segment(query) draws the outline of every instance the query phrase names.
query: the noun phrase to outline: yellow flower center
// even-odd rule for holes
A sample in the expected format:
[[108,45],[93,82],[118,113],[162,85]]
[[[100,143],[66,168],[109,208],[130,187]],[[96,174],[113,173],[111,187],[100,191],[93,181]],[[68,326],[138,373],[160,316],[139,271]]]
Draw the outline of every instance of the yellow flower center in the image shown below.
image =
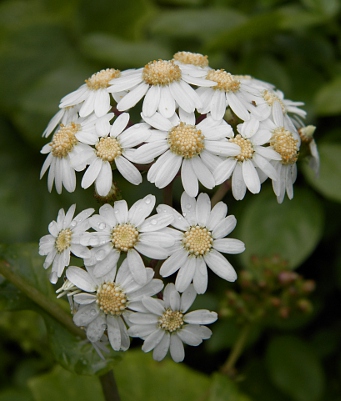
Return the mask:
[[183,315],[184,314],[179,311],[174,311],[171,309],[166,309],[166,310],[163,314],[159,319],[159,327],[162,329],[171,333],[181,328],[184,324]]
[[69,229],[64,229],[60,231],[55,241],[55,246],[57,250],[58,253],[62,253],[65,249],[69,248],[71,244],[72,231]]
[[282,164],[293,164],[297,161],[298,157],[298,151],[297,146],[298,140],[294,138],[291,132],[287,130],[283,127],[274,130],[273,134],[270,140],[270,144],[276,152],[280,154],[282,158]]
[[143,70],[142,77],[145,82],[150,85],[161,85],[163,86],[168,85],[175,81],[179,81],[181,78],[181,71],[178,65],[175,64],[174,61],[155,60],[145,65]]
[[137,242],[139,238],[139,234],[137,229],[132,225],[128,223],[120,224],[115,227],[114,228],[111,234],[111,239],[113,246],[117,249],[121,251],[127,252],[128,250],[133,248]]
[[89,89],[94,90],[104,89],[108,87],[111,80],[120,76],[120,71],[115,69],[108,69],[110,68],[103,70],[92,75],[89,79],[85,80],[86,83]]
[[212,88],[215,89],[221,90],[227,92],[236,92],[239,90],[240,86],[240,81],[237,79],[231,74],[222,69],[220,70],[213,70],[209,71],[206,77],[206,79],[216,82],[217,82],[217,85]]
[[183,246],[191,255],[196,256],[203,256],[211,250],[213,241],[212,234],[207,228],[196,225],[191,227],[184,233],[183,240]]
[[118,315],[118,316],[122,314],[126,308],[127,301],[127,297],[126,295],[119,286],[112,282],[104,283],[98,288],[97,293],[97,298],[96,302],[98,306],[105,314]]
[[75,145],[78,141],[75,135],[80,129],[80,125],[73,123],[66,125],[61,124],[59,129],[54,135],[51,143],[50,144],[52,153],[54,157],[62,158],[67,156],[72,150]]
[[251,141],[248,139],[243,138],[239,133],[238,135],[237,135],[233,138],[229,139],[229,141],[236,144],[240,146],[241,150],[241,152],[237,155],[235,157],[238,161],[242,162],[253,157],[254,150]]
[[205,56],[199,53],[194,53],[188,52],[182,51],[184,52],[178,52],[174,54],[173,59],[180,62],[184,64],[189,64],[201,67],[207,67],[208,65],[208,57],[206,54]]
[[96,151],[96,155],[104,161],[112,162],[114,159],[122,154],[122,149],[119,143],[115,138],[108,137],[106,138],[101,138],[97,144],[95,145]]
[[302,141],[303,142],[309,144],[313,139],[313,135],[316,129],[316,127],[312,125],[307,125],[309,126],[302,127],[298,129],[298,132]]
[[199,155],[205,147],[204,142],[205,137],[200,130],[198,130],[195,126],[180,122],[180,124],[173,128],[169,131],[168,140],[169,145],[172,152],[187,159],[193,158],[195,156]]
[[275,94],[274,93],[267,90],[265,90],[262,92],[262,96],[269,106],[272,106],[276,100],[277,101],[280,103],[283,112],[285,112],[285,106],[280,98]]

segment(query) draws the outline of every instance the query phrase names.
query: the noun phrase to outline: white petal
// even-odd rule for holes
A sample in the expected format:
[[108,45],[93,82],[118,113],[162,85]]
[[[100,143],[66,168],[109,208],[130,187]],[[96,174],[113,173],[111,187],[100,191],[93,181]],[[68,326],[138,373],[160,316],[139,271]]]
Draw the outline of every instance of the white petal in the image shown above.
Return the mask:
[[[147,337],[142,347],[142,349],[144,352],[148,352],[156,347],[162,340],[165,334],[165,333],[163,330],[159,329],[157,329]],[[168,352],[168,347],[167,350]]]
[[147,283],[147,275],[145,266],[141,257],[135,249],[130,249],[127,254],[127,257],[130,271],[135,281],[139,284],[143,285]]
[[193,279],[193,285],[195,289],[195,290],[198,294],[202,294],[206,292],[208,284],[208,274],[207,267],[205,262],[202,258],[198,258],[197,263],[196,270]]
[[169,276],[179,269],[181,266],[186,260],[188,256],[187,252],[182,248],[181,248],[170,256],[162,265],[160,269],[160,273],[162,277],[167,277]]
[[141,226],[146,218],[149,216],[153,209],[155,205],[156,199],[154,195],[149,194],[142,199],[139,200],[134,203],[130,209],[126,221],[125,219],[125,223],[128,219],[130,223],[137,227]]
[[137,168],[129,161],[125,158],[121,156],[120,156],[115,159],[116,166],[118,170],[126,180],[135,185],[140,185],[138,184],[142,183],[142,178],[141,174]]
[[142,111],[145,116],[150,117],[156,112],[160,101],[160,86],[158,85],[152,85],[146,94],[145,98],[143,102]]
[[146,93],[150,86],[143,82],[142,82],[128,93],[128,94],[124,96],[122,100],[119,101],[117,105],[117,109],[120,111],[124,111],[131,108],[131,107],[135,106]]
[[194,276],[196,268],[196,258],[194,257],[190,257],[183,266],[181,266],[177,275],[176,279],[175,284],[177,291],[182,292],[187,289],[191,282]]
[[126,127],[128,123],[130,118],[129,113],[123,113],[117,117],[112,126],[110,132],[110,136],[116,138],[119,134],[123,133],[122,132]]
[[223,218],[216,226],[212,232],[213,238],[222,238],[226,236],[232,232],[236,226],[237,222],[236,218],[232,215]]
[[211,210],[211,202],[209,196],[205,193],[200,193],[197,199],[196,208],[196,213],[197,223],[202,226],[206,226]]
[[257,172],[251,160],[245,160],[242,164],[242,172],[245,184],[250,191],[251,192],[255,194],[255,193],[259,193],[261,187],[260,182],[260,180]]
[[220,277],[228,281],[232,282],[236,280],[237,275],[234,269],[230,263],[218,252],[213,249],[204,256],[204,260],[212,271]]
[[193,303],[195,299],[197,294],[195,290],[193,285],[191,285],[182,293],[181,298],[181,302],[180,309],[184,314],[190,308]]
[[96,284],[92,279],[90,275],[84,270],[78,267],[72,266],[70,266],[66,271],[66,275],[69,281],[71,281],[74,285],[83,290],[89,292],[94,292],[96,289]]
[[218,317],[217,313],[215,312],[211,312],[207,310],[203,309],[199,310],[198,310],[190,312],[184,316],[184,320],[186,323],[195,324],[210,324],[216,321]]
[[158,106],[158,111],[159,109],[160,114],[166,118],[171,118],[175,111],[175,101],[170,91],[169,86],[165,85],[160,88],[160,102]]
[[155,347],[153,352],[153,356],[154,360],[159,361],[161,361],[166,355],[168,351],[170,343],[170,334],[165,332],[161,340],[160,341]]
[[94,305],[96,304],[92,304],[90,305],[86,305],[80,308],[79,309],[73,317],[73,320],[76,325],[80,327],[82,326],[86,326],[91,322],[97,317],[99,313],[99,309]]
[[178,336],[177,334],[174,334],[170,336],[170,354],[173,360],[178,363],[183,361],[185,353],[184,354],[184,349],[183,344],[181,340]]
[[245,249],[245,244],[241,241],[237,239],[228,238],[224,238],[222,239],[218,239],[214,241],[213,246],[217,251],[230,254],[238,254],[244,251]]
[[181,178],[183,186],[185,190],[189,196],[193,197],[197,196],[199,188],[199,186],[197,178],[189,159],[184,159],[182,164],[181,173]]

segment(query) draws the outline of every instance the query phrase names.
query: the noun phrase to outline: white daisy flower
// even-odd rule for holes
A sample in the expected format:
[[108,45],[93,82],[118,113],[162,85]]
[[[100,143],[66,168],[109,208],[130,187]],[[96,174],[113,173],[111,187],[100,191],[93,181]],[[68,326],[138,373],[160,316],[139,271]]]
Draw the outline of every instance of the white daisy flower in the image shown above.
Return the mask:
[[75,106],[72,106],[61,109],[52,117],[42,135],[43,137],[47,137],[55,130],[58,125],[66,125],[71,122],[78,118],[79,105]]
[[[66,125],[60,125],[60,127],[54,134],[51,142],[45,145],[40,152],[48,155],[42,167],[40,177],[41,179],[49,168],[48,179],[48,189],[51,193],[54,181],[57,193],[61,194],[63,185],[68,192],[74,192],[76,185],[75,167],[73,163],[77,155],[87,151],[86,143],[90,142],[107,132],[110,126],[109,121],[114,115],[112,112],[100,118],[93,115],[87,118],[76,118]],[[86,166],[86,162],[79,166],[77,171],[83,170]]]
[[166,205],[159,205],[157,211],[162,215],[171,215],[175,217],[171,224],[176,230],[172,231],[176,242],[172,248],[172,255],[161,265],[160,274],[165,278],[178,271],[175,284],[177,290],[183,292],[193,280],[195,291],[199,294],[206,292],[208,282],[207,271],[207,266],[220,277],[228,281],[235,281],[237,276],[233,267],[220,252],[231,254],[238,254],[245,250],[244,243],[239,240],[225,237],[232,232],[236,225],[236,218],[232,215],[226,217],[228,207],[221,201],[211,209],[211,201],[207,194],[201,193],[196,200],[184,192],[181,197],[182,215],[172,208]]
[[174,53],[173,57],[174,63],[178,65],[183,73],[192,76],[202,77],[206,77],[207,72],[210,68],[209,65],[208,56],[205,56],[199,53],[195,53],[184,51]]
[[284,99],[284,95],[280,90],[270,89],[264,85],[262,89],[260,87],[260,97],[254,98],[248,97],[251,101],[253,106],[250,110],[255,117],[260,120],[264,120],[271,117],[273,121],[279,118],[278,115],[284,115],[284,117],[288,119],[288,123],[292,124],[290,119],[289,114],[291,114],[295,117],[305,118],[306,112],[298,107],[305,104],[302,102],[295,102],[290,100]]
[[272,181],[273,189],[279,203],[282,203],[286,192],[289,199],[293,199],[293,185],[297,176],[297,167],[296,163],[298,159],[298,153],[301,141],[298,133],[295,127],[288,123],[288,119],[285,118],[284,115],[279,114],[274,116],[275,118],[274,122],[269,119],[262,121],[260,131],[270,132],[271,136],[269,142],[272,148],[281,156],[281,160],[275,160],[271,161],[277,173],[277,179]]
[[89,79],[85,80],[85,84],[81,86],[75,91],[62,98],[59,107],[63,108],[76,105],[80,105],[79,114],[81,117],[85,117],[94,112],[97,117],[100,117],[106,114],[111,108],[110,101],[110,95],[107,90],[110,81],[119,77],[120,77],[121,73],[118,69],[109,69],[102,70],[92,75]]
[[190,196],[197,196],[199,188],[199,180],[207,189],[212,189],[216,184],[212,173],[206,163],[209,163],[210,156],[220,161],[219,156],[234,156],[240,152],[239,146],[229,142],[226,138],[233,135],[232,128],[223,120],[217,121],[208,116],[196,125],[194,113],[180,113],[180,117],[175,113],[171,119],[167,119],[157,112],[150,118],[142,115],[145,121],[158,130],[155,134],[151,133],[151,142],[143,145],[137,149],[133,156],[136,163],[150,163],[155,157],[160,156],[150,168],[147,175],[147,179],[159,188],[165,188],[174,178],[181,168],[181,178],[184,189]]
[[216,85],[212,87],[201,87],[196,90],[199,95],[203,105],[203,106],[197,110],[202,114],[210,112],[213,118],[219,120],[223,118],[228,106],[242,120],[247,121],[250,117],[249,111],[252,105],[248,98],[249,94],[259,95],[259,90],[247,84],[226,71],[221,69],[222,70],[209,70],[206,76],[207,80],[216,82]]
[[317,147],[317,145],[313,137],[316,127],[311,125],[307,125],[309,126],[303,126],[298,129],[298,133],[299,133],[302,143],[308,145],[309,151],[309,164],[310,168],[314,171],[316,177],[318,177],[319,173],[320,165],[320,160],[319,153]]
[[232,192],[235,199],[240,200],[244,198],[247,189],[254,194],[259,193],[261,186],[261,180],[258,173],[259,170],[272,179],[277,180],[277,174],[275,168],[269,163],[273,160],[281,160],[281,156],[270,146],[263,146],[269,143],[271,136],[271,131],[259,130],[260,122],[253,117],[248,121],[237,126],[238,133],[235,137],[228,140],[233,143],[238,144],[241,150],[239,154],[233,157],[229,157],[218,165],[215,169],[213,173],[217,184],[221,184],[232,175]]
[[95,136],[89,139],[88,144],[95,147],[88,146],[82,152],[78,152],[73,159],[73,165],[78,172],[83,164],[89,164],[81,183],[82,188],[87,188],[94,183],[97,193],[101,196],[106,196],[111,190],[113,176],[112,171],[112,165],[114,165],[126,180],[135,185],[141,184],[142,180],[141,174],[135,166],[129,161],[132,154],[132,148],[146,140],[150,136],[149,131],[145,124],[137,124],[125,130],[130,118],[128,113],[124,113],[116,118],[108,133],[101,137]]
[[71,206],[66,214],[65,213],[64,209],[60,209],[57,217],[57,221],[52,221],[48,227],[50,234],[44,236],[40,239],[39,248],[39,255],[47,255],[43,267],[46,269],[52,265],[52,269],[50,279],[51,283],[56,283],[58,278],[62,275],[64,268],[69,265],[71,253],[80,258],[89,258],[91,253],[89,249],[85,246],[81,245],[80,241],[86,234],[86,230],[90,227],[89,216],[95,211],[91,207],[83,211],[74,217],[73,218],[76,206],[75,204]]
[[145,96],[142,107],[142,111],[144,115],[150,117],[158,110],[164,117],[168,118],[172,116],[178,106],[188,113],[194,112],[195,109],[201,106],[201,102],[197,94],[190,84],[199,85],[212,85],[213,83],[200,77],[194,77],[182,72],[179,66],[173,61],[157,60],[149,63],[142,68],[138,69],[110,82],[111,86],[107,90],[114,94],[118,92],[129,91],[129,93],[120,100],[117,105],[117,110],[124,111],[134,106]]
[[173,237],[163,229],[172,222],[174,216],[168,215],[162,215],[158,214],[148,217],[154,208],[156,200],[154,195],[148,195],[134,203],[132,207],[128,210],[127,202],[124,200],[114,202],[114,208],[108,204],[103,205],[99,210],[99,214],[93,216],[90,220],[91,226],[96,232],[90,233],[86,240],[85,245],[89,245],[93,247],[92,252],[92,257],[87,261],[85,261],[87,266],[94,266],[94,276],[100,277],[109,273],[114,267],[123,251],[127,256],[129,267],[132,275],[139,284],[145,284],[147,277],[146,269],[140,254],[147,256],[149,258],[160,260],[167,258],[169,252],[166,248],[172,246],[174,242]]
[[128,350],[130,343],[126,325],[129,324],[129,316],[132,312],[141,310],[140,301],[143,297],[154,295],[162,290],[163,284],[161,280],[153,279],[154,271],[150,268],[146,268],[146,281],[145,285],[140,285],[135,282],[129,270],[127,261],[126,259],[118,269],[115,268],[106,276],[99,278],[94,276],[91,269],[87,271],[75,266],[71,266],[67,269],[66,274],[68,280],[82,291],[73,295],[74,301],[80,306],[73,317],[74,322],[77,326],[85,328],[87,337],[92,343],[96,343],[101,340],[103,334],[107,334],[111,346],[115,351]]
[[145,312],[132,313],[129,320],[132,324],[128,330],[128,334],[132,337],[141,337],[144,341],[142,349],[145,353],[153,350],[153,358],[158,361],[163,360],[169,351],[172,358],[175,362],[182,362],[185,356],[183,343],[193,346],[198,346],[202,341],[211,337],[212,331],[204,325],[210,324],[216,321],[218,317],[217,313],[205,309],[197,310],[186,313],[196,298],[196,293],[192,285],[187,288],[181,296],[176,290],[174,284],[170,283],[165,287],[163,300],[146,297],[142,299],[142,303],[145,308]]

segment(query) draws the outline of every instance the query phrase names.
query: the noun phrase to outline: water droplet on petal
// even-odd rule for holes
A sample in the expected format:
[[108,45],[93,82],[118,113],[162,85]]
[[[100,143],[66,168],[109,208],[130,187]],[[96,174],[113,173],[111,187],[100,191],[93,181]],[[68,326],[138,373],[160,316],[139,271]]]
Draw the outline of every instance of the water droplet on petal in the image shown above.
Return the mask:
[[90,313],[93,317],[96,313],[96,310],[95,309],[91,309],[90,312]]
[[149,197],[145,199],[145,203],[148,204],[152,203],[151,202],[151,201],[150,197]]
[[106,225],[103,221],[102,223],[99,223],[98,226],[99,229],[102,230],[106,227]]
[[154,218],[151,222],[152,225],[156,225],[157,224],[157,220],[155,219]]
[[184,211],[183,214],[184,218],[186,215],[186,213]]
[[73,228],[77,225],[77,221],[73,220],[70,224],[70,227]]
[[191,209],[192,205],[191,204],[187,204],[186,207],[187,209]]

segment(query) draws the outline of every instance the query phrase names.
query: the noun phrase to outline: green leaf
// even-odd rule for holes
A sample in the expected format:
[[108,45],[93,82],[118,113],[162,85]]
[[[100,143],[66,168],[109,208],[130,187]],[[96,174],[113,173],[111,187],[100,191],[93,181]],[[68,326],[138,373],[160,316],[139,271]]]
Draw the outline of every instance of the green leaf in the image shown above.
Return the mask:
[[157,43],[150,40],[134,42],[120,38],[116,36],[112,35],[97,33],[86,35],[81,43],[83,52],[88,57],[97,61],[106,63],[115,68],[124,69],[122,68],[142,67],[150,61],[156,59],[168,59],[172,58],[172,53],[162,46]]
[[281,204],[277,203],[276,198],[270,188],[264,188],[260,194],[252,198],[242,210],[234,237],[241,239],[245,244],[246,250],[239,256],[246,267],[252,266],[252,256],[271,258],[276,255],[287,261],[289,268],[293,269],[300,265],[310,254],[314,249],[318,242],[321,236],[323,228],[323,211],[320,203],[314,193],[306,189],[296,189],[294,197],[291,201],[287,199]]
[[237,386],[229,377],[222,375],[216,372],[212,377],[212,383],[210,389],[210,395],[208,399],[210,401],[251,401],[250,398],[243,394],[239,391]]
[[73,401],[77,400],[88,401],[104,401],[104,399],[98,378],[94,377],[84,377],[68,371],[58,366],[57,366],[50,372],[31,379],[28,381],[28,385],[34,396],[35,401],[61,401]]
[[254,39],[261,37],[267,37],[279,29],[282,16],[277,12],[272,12],[253,16],[253,17],[244,22],[244,21],[239,20],[240,24],[226,24],[225,29],[214,37],[209,39],[205,46],[205,51],[224,50],[234,48],[242,44],[247,40]]
[[7,389],[0,392],[0,401],[33,401],[33,398],[31,392],[29,392],[29,390],[10,388],[12,389]]
[[341,111],[341,76],[337,76],[330,82],[321,87],[321,88],[317,93],[315,97],[315,101],[316,113],[327,116],[339,114]]
[[155,9],[149,0],[117,0],[113,1],[101,0],[96,0],[96,2],[85,0],[80,0],[77,15],[83,33],[94,32],[104,32],[113,34],[130,39],[137,39],[142,35],[142,30]]
[[51,317],[44,315],[44,319],[46,323],[51,350],[57,362],[66,369],[80,375],[86,375],[103,374],[110,370],[120,354],[113,351],[109,346],[110,352],[106,353],[103,353],[103,359],[98,355],[94,347],[86,340],[81,340],[72,334],[63,326]]
[[164,11],[157,15],[150,28],[151,32],[155,35],[160,35],[169,36],[175,38],[193,38],[205,41],[213,36],[226,30],[227,26],[231,28],[237,26],[247,19],[240,13],[232,9],[224,8],[206,8],[197,10],[193,9],[170,11]]
[[130,350],[125,353],[123,358],[114,371],[122,401],[161,401],[172,401],[176,400],[199,401],[208,390],[210,381],[208,377],[187,367],[183,364],[178,364],[168,359],[161,362],[154,361],[151,354],[145,354],[139,350]]
[[341,202],[341,174],[340,176],[341,168],[341,144],[337,143],[328,142],[319,144],[318,148],[320,157],[320,168],[319,177],[316,179],[314,172],[309,168],[308,164],[303,165],[303,170],[305,177],[312,187],[324,196],[329,199],[337,202]]
[[281,390],[295,401],[315,401],[320,400],[323,392],[325,379],[321,364],[307,343],[295,337],[287,336],[274,338],[270,343],[266,353],[266,362],[269,375],[273,383]]

